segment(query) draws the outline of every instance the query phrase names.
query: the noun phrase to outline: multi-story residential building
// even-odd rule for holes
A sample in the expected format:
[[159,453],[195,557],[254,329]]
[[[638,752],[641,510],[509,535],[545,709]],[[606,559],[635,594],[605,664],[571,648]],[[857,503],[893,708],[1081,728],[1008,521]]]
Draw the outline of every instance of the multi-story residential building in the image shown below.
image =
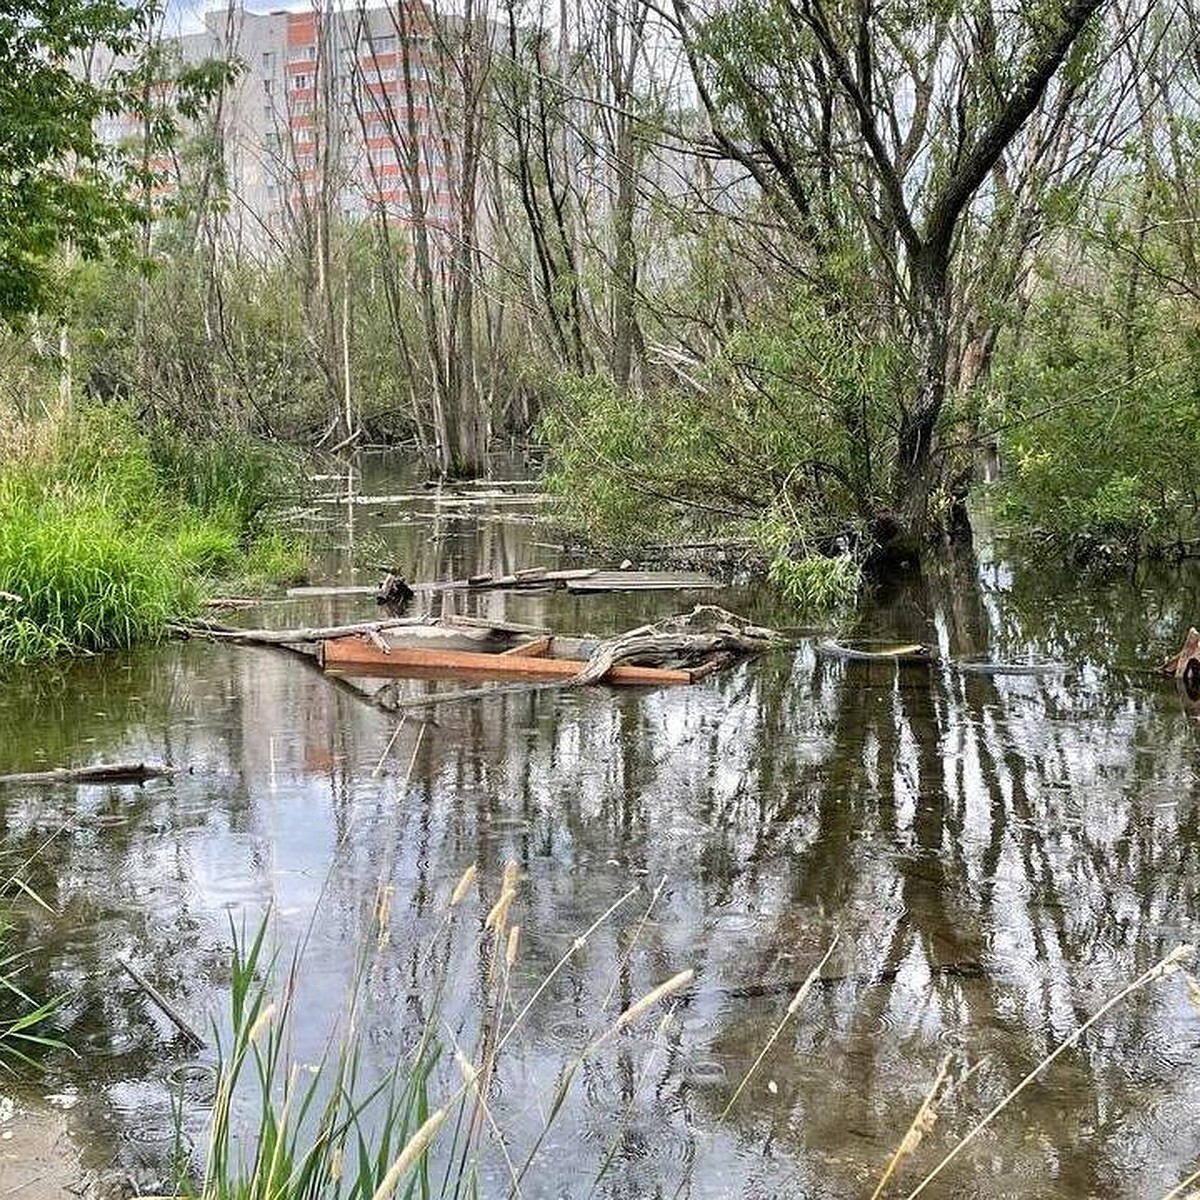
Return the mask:
[[[456,152],[450,128],[454,72],[448,69],[444,30],[436,36],[421,0],[394,0],[390,3],[295,11],[252,12],[242,8],[206,13],[203,28],[168,41],[182,67],[217,58],[238,62],[241,70],[222,98],[218,119],[228,187],[236,206],[230,215],[245,236],[262,241],[278,235],[319,201],[344,215],[363,215],[380,208],[396,221],[409,221],[418,201],[428,221],[435,225],[449,221],[451,181],[447,161]],[[139,116],[107,118],[100,131],[107,141],[136,141],[142,134]],[[167,172],[171,165],[165,158],[153,164]]]

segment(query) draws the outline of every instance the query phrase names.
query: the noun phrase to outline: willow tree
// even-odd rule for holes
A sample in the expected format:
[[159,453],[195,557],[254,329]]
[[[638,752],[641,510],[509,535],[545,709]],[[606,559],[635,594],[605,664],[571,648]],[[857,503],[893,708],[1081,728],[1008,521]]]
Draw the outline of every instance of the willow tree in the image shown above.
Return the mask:
[[102,0],[0,0],[0,319],[9,319],[51,304],[55,294],[54,256],[69,241],[81,256],[99,256],[136,219],[137,209],[128,200],[115,156],[97,135],[97,121],[124,109],[128,98],[127,79],[117,75],[99,84],[77,69],[79,60],[98,51],[125,56],[137,47],[153,17],[150,4]]
[[889,339],[899,348],[889,445],[871,447],[875,460],[891,464],[885,494],[874,499],[877,538],[908,554],[931,529],[932,498],[947,482],[938,440],[951,380],[957,377],[954,313],[961,308],[961,283],[979,266],[968,258],[981,241],[964,235],[971,223],[987,225],[1040,204],[1071,156],[1055,155],[1075,137],[1071,119],[1087,89],[1103,27],[1103,0],[1065,0],[1017,6],[972,2],[884,4],[876,0],[773,0],[769,3],[717,3],[704,9],[674,0],[675,22],[719,151],[753,178],[800,250],[796,269],[841,312],[854,304],[839,273],[849,256],[867,265],[869,302],[858,319],[867,338]]

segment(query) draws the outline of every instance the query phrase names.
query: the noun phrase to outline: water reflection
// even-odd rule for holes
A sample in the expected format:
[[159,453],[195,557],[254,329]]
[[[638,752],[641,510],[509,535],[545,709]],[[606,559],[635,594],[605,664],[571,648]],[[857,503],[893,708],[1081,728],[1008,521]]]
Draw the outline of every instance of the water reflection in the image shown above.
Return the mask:
[[[517,1151],[533,1145],[562,1066],[615,1013],[670,973],[694,965],[699,980],[658,1042],[653,1022],[609,1043],[584,1074],[523,1188],[525,1196],[585,1196],[614,1136],[619,1149],[600,1196],[867,1196],[944,1058],[984,1064],[905,1169],[908,1182],[1107,997],[1198,927],[1197,731],[1170,684],[1130,671],[1175,643],[1200,609],[1197,575],[1134,576],[1100,585],[968,557],[949,561],[860,613],[855,633],[934,642],[946,656],[1068,663],[1063,675],[1001,676],[827,661],[807,642],[689,690],[511,693],[396,720],[271,651],[178,643],[13,681],[0,696],[0,769],[100,758],[165,758],[197,773],[136,788],[17,789],[0,797],[0,817],[12,848],[37,856],[31,877],[56,912],[27,914],[42,989],[70,991],[65,1024],[81,1059],[55,1059],[52,1077],[81,1084],[92,1129],[116,1130],[122,1161],[160,1158],[171,1121],[168,1094],[184,1073],[192,1138],[200,1133],[206,1094],[199,1057],[151,1012],[115,962],[128,955],[196,1022],[222,1009],[231,926],[271,910],[274,939],[286,951],[308,936],[294,1053],[310,1062],[338,1018],[357,947],[371,935],[377,885],[394,887],[391,943],[372,978],[368,1046],[381,1069],[413,1035],[430,940],[455,877],[478,861],[485,895],[469,909],[479,923],[509,857],[523,870],[517,918],[526,932],[513,988],[527,997],[581,931],[630,887],[637,894],[589,940],[536,1006],[498,1081],[492,1110]],[[1175,983],[1136,995],[1048,1072],[948,1173],[941,1196],[1161,1196],[1200,1157],[1200,1017]],[[350,565],[378,549],[412,578],[444,578],[551,561],[545,533],[503,505],[466,519],[423,502],[376,506],[362,498],[398,488],[357,481],[327,567],[331,578],[375,580]],[[490,596],[478,600],[489,615],[602,634],[675,609],[676,597]],[[842,939],[817,988],[724,1123],[717,1119],[796,988],[836,932]],[[470,1032],[482,966],[476,938],[462,936],[451,951],[451,1029]],[[370,599],[268,607],[270,622],[331,621],[370,609]],[[783,621],[768,597],[734,589],[723,602],[763,621]],[[499,1157],[482,1165],[489,1195],[508,1179]]]

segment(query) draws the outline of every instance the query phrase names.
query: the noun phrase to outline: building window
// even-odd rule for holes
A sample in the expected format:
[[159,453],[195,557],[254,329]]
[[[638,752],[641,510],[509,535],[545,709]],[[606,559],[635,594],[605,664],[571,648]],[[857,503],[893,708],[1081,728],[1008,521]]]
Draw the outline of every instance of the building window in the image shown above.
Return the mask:
[[311,43],[304,45],[298,45],[290,47],[288,53],[288,58],[289,62],[312,60],[316,59],[316,48],[315,43]]
[[269,95],[272,91],[273,80],[269,78],[266,78],[262,81],[264,93]]
[[298,74],[293,77],[292,82],[292,89],[299,91],[309,88],[309,77],[304,74]]
[[270,74],[274,72],[275,68],[275,53],[272,51],[263,51],[261,58],[261,68],[264,74]]
[[370,51],[373,55],[380,56],[396,53],[396,39],[395,35],[388,35],[371,38],[369,43]]

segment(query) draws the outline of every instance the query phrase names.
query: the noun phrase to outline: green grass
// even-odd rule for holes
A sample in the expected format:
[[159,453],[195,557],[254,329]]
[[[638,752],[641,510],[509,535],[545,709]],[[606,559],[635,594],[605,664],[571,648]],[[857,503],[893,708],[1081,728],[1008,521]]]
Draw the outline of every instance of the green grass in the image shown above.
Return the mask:
[[93,653],[159,636],[167,622],[194,611],[205,592],[222,580],[252,581],[257,587],[303,575],[304,545],[263,528],[266,506],[285,490],[292,475],[288,461],[270,449],[246,442],[240,455],[233,439],[215,447],[191,446],[169,436],[147,439],[121,409],[88,410],[57,425],[19,428],[0,468],[0,594],[0,663],[23,664],[63,654]]

